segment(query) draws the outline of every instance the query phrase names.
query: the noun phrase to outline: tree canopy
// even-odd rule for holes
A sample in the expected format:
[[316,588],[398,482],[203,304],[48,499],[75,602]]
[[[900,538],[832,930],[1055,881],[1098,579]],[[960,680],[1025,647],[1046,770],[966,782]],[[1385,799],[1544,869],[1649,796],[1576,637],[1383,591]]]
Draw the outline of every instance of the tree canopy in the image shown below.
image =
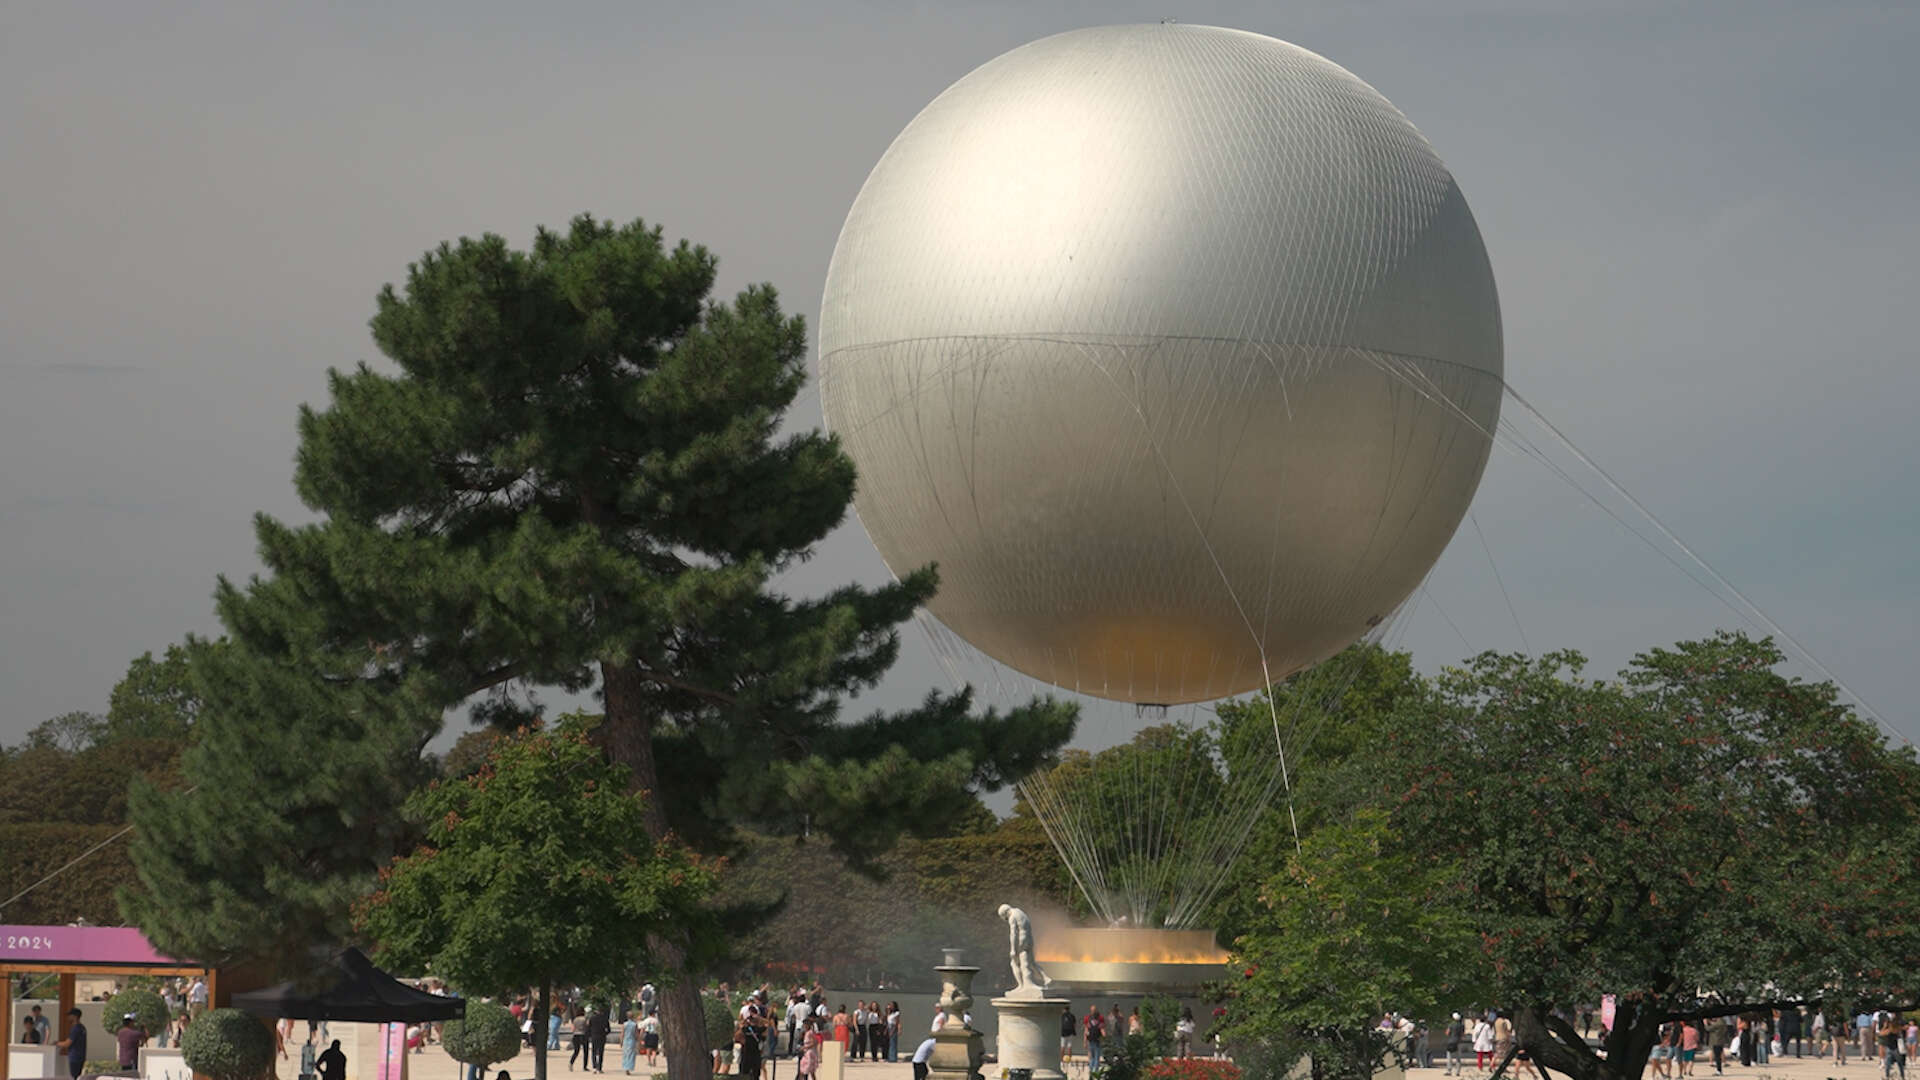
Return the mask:
[[[1639,654],[1615,682],[1586,680],[1580,655],[1566,651],[1533,658],[1487,654],[1442,675],[1396,714],[1382,746],[1390,767],[1379,794],[1412,853],[1457,869],[1465,913],[1479,929],[1484,975],[1496,1000],[1513,1008],[1520,1040],[1546,1067],[1583,1079],[1638,1077],[1661,1023],[1805,1002],[1908,1004],[1920,999],[1920,861],[1920,770],[1909,747],[1896,748],[1839,702],[1834,687],[1791,679],[1774,670],[1784,659],[1771,642],[1726,634]],[[1618,994],[1618,1013],[1601,1058],[1553,1008],[1597,1002],[1604,993]]]
[[1450,867],[1417,856],[1393,834],[1386,812],[1367,807],[1345,821],[1318,827],[1259,893],[1260,915],[1235,946],[1246,973],[1223,1035],[1241,1058],[1274,1063],[1268,1075],[1287,1075],[1301,1055],[1311,1058],[1314,1077],[1366,1080],[1388,1064],[1394,1047],[1375,1021],[1390,1010],[1423,1017],[1441,1003],[1465,1000],[1476,988],[1478,938],[1456,892],[1460,886]]
[[[628,769],[610,762],[587,738],[584,718],[572,718],[554,731],[527,731],[496,737],[484,764],[467,778],[428,786],[409,801],[411,815],[427,822],[425,842],[384,871],[379,887],[358,906],[360,928],[380,943],[378,956],[391,966],[442,973],[469,992],[503,994],[526,986],[540,987],[533,1023],[542,1031],[553,985],[624,985],[637,964],[649,962],[648,942],[679,926],[698,924],[715,875],[677,844],[651,838],[644,826],[644,796],[630,795]],[[536,1074],[545,1077],[544,1046],[536,1048]]]
[[[879,587],[847,586],[813,598],[782,594],[772,583],[845,518],[856,477],[836,439],[815,430],[782,434],[782,417],[804,383],[805,328],[765,285],[710,303],[716,261],[703,247],[664,244],[659,229],[576,218],[565,231],[540,231],[524,253],[492,235],[437,247],[379,295],[372,337],[390,364],[329,374],[330,405],[301,410],[295,488],[317,519],[301,526],[256,519],[264,576],[219,586],[215,604],[231,640],[223,655],[189,646],[201,706],[185,768],[196,795],[135,794],[136,859],[151,895],[128,906],[158,946],[183,955],[304,955],[281,945],[343,936],[347,906],[411,839],[404,795],[426,778],[421,752],[448,709],[469,701],[478,719],[507,726],[536,714],[542,688],[597,693],[606,717],[593,736],[642,792],[649,835],[722,851],[739,824],[786,835],[810,834],[860,862],[900,835],[938,831],[973,798],[1047,761],[1074,729],[1071,708],[1045,700],[1003,715],[975,712],[967,695],[931,694],[916,710],[841,723],[844,698],[874,685],[897,656],[898,627],[936,588],[932,567]],[[662,1011],[675,1072],[705,1067],[692,983],[683,979]],[[691,926],[654,945],[669,968],[688,963]]]

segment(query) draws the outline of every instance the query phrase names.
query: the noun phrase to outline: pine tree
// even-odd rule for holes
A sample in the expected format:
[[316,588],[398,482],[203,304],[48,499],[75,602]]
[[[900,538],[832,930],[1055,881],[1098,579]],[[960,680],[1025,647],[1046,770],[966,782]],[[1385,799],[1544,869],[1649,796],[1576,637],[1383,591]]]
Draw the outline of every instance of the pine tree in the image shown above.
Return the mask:
[[[774,832],[812,831],[858,862],[903,833],[933,833],[977,791],[997,788],[1049,759],[1074,728],[1072,709],[1046,699],[1005,715],[975,714],[967,695],[932,694],[911,712],[838,723],[844,698],[876,683],[897,656],[898,628],[935,590],[933,567],[881,588],[845,587],[817,599],[786,596],[771,586],[846,517],[856,476],[835,438],[813,430],[782,436],[780,419],[804,383],[805,329],[764,285],[709,304],[716,262],[702,247],[664,245],[659,230],[579,218],[563,233],[541,231],[526,253],[491,235],[437,248],[380,294],[372,336],[397,369],[332,372],[330,407],[302,410],[295,485],[319,521],[295,527],[261,516],[255,526],[267,574],[241,587],[222,581],[216,601],[231,644],[195,675],[203,703],[186,769],[194,795],[136,794],[136,859],[149,891],[127,907],[162,949],[190,956],[275,955],[279,945],[344,933],[349,903],[407,842],[403,795],[421,781],[421,751],[447,709],[480,694],[479,717],[508,724],[524,718],[533,687],[597,692],[604,710],[599,742],[644,792],[648,832],[709,850],[723,847],[736,823]],[[694,980],[670,985],[662,1013],[674,1073],[695,1076],[708,1065]],[[692,929],[653,943],[668,967],[686,968]]]

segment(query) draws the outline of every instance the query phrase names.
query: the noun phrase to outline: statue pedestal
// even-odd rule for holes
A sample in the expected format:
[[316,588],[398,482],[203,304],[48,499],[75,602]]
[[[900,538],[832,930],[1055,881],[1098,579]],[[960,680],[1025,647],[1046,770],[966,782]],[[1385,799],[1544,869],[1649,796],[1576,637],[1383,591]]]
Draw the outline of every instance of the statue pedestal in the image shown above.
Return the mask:
[[1059,1043],[1060,1018],[1068,1000],[1048,997],[1002,997],[991,999],[998,1018],[998,1063],[1004,1069],[1032,1069],[1032,1080],[1065,1080],[1061,1065]]
[[961,964],[960,949],[944,949],[946,963],[936,967],[943,980],[943,989],[938,1005],[946,1014],[944,1026],[933,1032],[935,1047],[928,1061],[930,1080],[970,1080],[979,1073],[984,1053],[984,1037],[965,1022],[972,1008],[971,983],[980,968]]

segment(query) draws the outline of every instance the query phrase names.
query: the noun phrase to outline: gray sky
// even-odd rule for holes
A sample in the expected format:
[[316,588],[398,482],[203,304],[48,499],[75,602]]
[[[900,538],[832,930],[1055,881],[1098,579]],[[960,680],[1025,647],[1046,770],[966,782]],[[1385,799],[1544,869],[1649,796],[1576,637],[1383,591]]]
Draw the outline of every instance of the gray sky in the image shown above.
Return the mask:
[[[518,242],[579,212],[657,222],[720,255],[723,291],[769,280],[813,323],[834,238],[860,183],[894,135],[932,96],[973,67],[1031,38],[1084,25],[1173,18],[1263,31],[1321,52],[1375,85],[1422,128],[1454,171],[1479,219],[1502,291],[1509,381],[1904,731],[1918,733],[1920,370],[1908,328],[1920,289],[1920,148],[1911,108],[1920,98],[1920,10],[1907,3],[1558,3],[1553,0],[1167,4],[875,3],[262,5],[13,2],[0,8],[0,742],[66,709],[100,709],[132,656],[215,626],[208,597],[215,575],[255,569],[250,514],[300,515],[290,482],[296,405],[324,397],[324,370],[375,356],[365,329],[376,290],[437,241],[492,230]],[[1475,511],[1529,643],[1582,648],[1607,672],[1635,649],[1704,632],[1732,616],[1540,469],[1498,452]],[[1443,560],[1404,640],[1426,667],[1521,640],[1470,526]],[[792,581],[803,590],[886,572],[851,520]],[[909,700],[943,677],[918,636],[877,703]]]

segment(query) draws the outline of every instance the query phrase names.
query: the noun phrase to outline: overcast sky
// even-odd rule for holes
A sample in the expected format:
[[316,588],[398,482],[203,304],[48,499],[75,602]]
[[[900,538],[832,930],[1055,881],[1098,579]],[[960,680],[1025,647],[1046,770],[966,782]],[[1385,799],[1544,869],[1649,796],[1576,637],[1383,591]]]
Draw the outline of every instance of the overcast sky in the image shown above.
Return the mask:
[[[1262,31],[1320,52],[1372,83],[1419,125],[1452,168],[1479,220],[1501,289],[1509,381],[1901,729],[1919,733],[1920,374],[1910,329],[1920,297],[1920,9],[1911,4],[1442,2],[1162,3],[204,4],[12,3],[0,6],[0,742],[68,709],[100,710],[132,656],[216,627],[208,598],[216,574],[255,570],[250,514],[302,515],[290,483],[296,405],[323,399],[325,369],[375,357],[365,329],[376,290],[439,240],[493,230],[518,244],[579,212],[656,222],[717,252],[723,292],[767,280],[813,325],[833,240],[859,185],[895,134],[939,91],[977,65],[1030,39],[1079,26],[1169,18]],[[1580,647],[1608,672],[1635,650],[1729,624],[1729,612],[1536,466],[1498,452],[1475,506],[1487,549],[1464,527],[1409,619],[1404,641],[1430,669],[1481,648]],[[802,590],[886,573],[852,519],[791,582]],[[878,703],[913,698],[944,678],[917,634]],[[818,424],[818,397],[807,395],[798,422]]]

